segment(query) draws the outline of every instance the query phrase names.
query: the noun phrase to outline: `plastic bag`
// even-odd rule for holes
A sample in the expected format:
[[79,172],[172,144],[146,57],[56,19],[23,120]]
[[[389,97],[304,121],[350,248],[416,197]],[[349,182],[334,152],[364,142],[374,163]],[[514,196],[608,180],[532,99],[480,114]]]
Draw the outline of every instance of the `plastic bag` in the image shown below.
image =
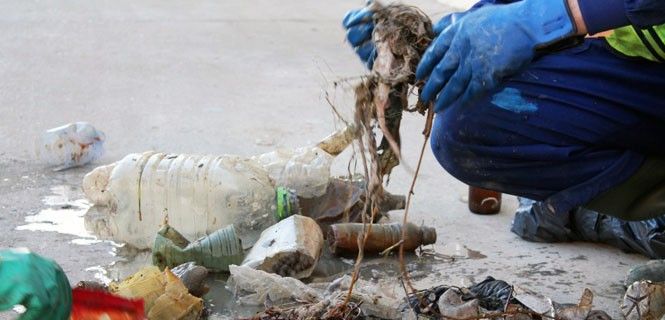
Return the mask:
[[40,136],[36,143],[36,153],[38,157],[48,165],[56,167],[55,170],[63,170],[69,168],[83,165],[101,158],[104,152],[103,144],[105,139],[105,134],[86,122],[75,122],[59,127],[47,130]]
[[138,272],[119,283],[112,282],[109,286],[111,292],[127,298],[142,298],[145,304],[145,311],[148,318],[153,320],[164,319],[176,319],[180,320],[189,319],[197,319],[201,314],[203,310],[203,300],[188,293],[188,290],[179,278],[172,273],[168,268],[161,273],[157,267],[151,266],[142,269]]
[[241,304],[254,305],[263,305],[268,297],[273,302],[277,302],[289,300],[294,300],[310,302],[319,302],[322,298],[321,293],[305,284],[299,280],[289,277],[282,277],[276,274],[269,273],[260,270],[256,270],[246,266],[242,266],[230,265],[230,270],[231,276],[229,280],[228,285],[234,292]]

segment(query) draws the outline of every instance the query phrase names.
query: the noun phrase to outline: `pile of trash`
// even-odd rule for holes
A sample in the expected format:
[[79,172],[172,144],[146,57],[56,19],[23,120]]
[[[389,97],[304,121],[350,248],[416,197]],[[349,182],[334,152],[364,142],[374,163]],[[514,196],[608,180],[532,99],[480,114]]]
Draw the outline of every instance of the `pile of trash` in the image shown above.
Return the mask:
[[[106,283],[81,283],[74,290],[73,319],[99,318],[112,319],[200,319],[208,316],[206,280],[214,273],[229,273],[227,285],[238,304],[260,306],[262,310],[250,319],[488,319],[492,318],[585,320],[610,318],[605,312],[593,309],[593,293],[586,288],[577,304],[561,304],[539,294],[490,277],[479,283],[463,288],[442,284],[426,290],[404,294],[385,289],[381,284],[358,278],[358,273],[347,270],[331,281],[313,282],[312,277],[322,260],[354,255],[386,255],[397,248],[412,252],[422,246],[437,243],[437,235],[434,228],[405,223],[387,223],[382,220],[388,211],[405,208],[405,197],[384,192],[382,181],[399,162],[399,128],[402,111],[426,112],[428,107],[419,102],[414,110],[408,107],[408,95],[413,84],[413,69],[433,36],[430,19],[415,8],[399,5],[383,7],[375,3],[376,16],[374,37],[378,54],[371,74],[356,88],[358,120],[314,145],[295,149],[283,149],[251,157],[228,155],[213,156],[165,153],[152,151],[130,154],[117,162],[95,168],[83,178],[82,186],[86,197],[98,208],[99,216],[86,215],[86,226],[101,238],[123,243],[140,250],[151,250],[152,265],[144,267],[129,277]],[[38,143],[38,149],[46,162],[60,170],[98,160],[103,153],[104,134],[88,124],[80,122],[47,131]],[[640,278],[630,283],[621,308],[627,319],[655,319],[665,315],[665,283],[646,281]],[[333,160],[353,142],[363,138],[374,141],[368,145],[373,167],[368,176],[354,175],[332,178],[330,170]],[[377,147],[371,131],[376,121],[383,132],[383,139]]]
[[[387,222],[373,224],[370,231],[366,222],[378,222],[387,211],[404,208],[404,197],[386,193],[375,221],[368,210],[367,182],[364,176],[330,177],[330,166],[334,157],[345,149],[355,137],[356,129],[350,125],[312,147],[277,151],[249,158],[228,155],[212,157],[149,152],[129,155],[116,163],[96,168],[83,179],[85,195],[97,206],[105,208],[102,216],[86,217],[86,223],[102,237],[151,251],[153,266],[145,266],[129,277],[106,283],[81,283],[73,291],[72,319],[201,319],[209,316],[210,303],[205,297],[209,290],[207,282],[213,274],[228,273],[230,278],[226,284],[237,304],[255,306],[263,311],[248,317],[255,319],[472,319],[499,318],[524,319],[611,319],[605,312],[593,309],[593,293],[586,288],[577,304],[561,304],[534,292],[491,278],[465,288],[443,284],[408,294],[386,288],[382,283],[355,278],[350,265],[323,282],[312,281],[317,268],[328,260],[357,255],[362,241],[364,255],[384,255],[401,245],[407,252],[438,241],[435,230],[429,227]],[[651,272],[654,262],[631,272],[620,310],[626,319],[659,319],[665,315],[665,278]],[[44,139],[60,149],[73,151],[72,155],[53,162],[58,170],[92,161],[101,155],[104,135],[88,124],[77,123],[50,130]],[[66,142],[78,144],[79,149],[57,145]],[[67,134],[79,135],[76,139],[66,138]]]
[[[103,239],[108,239],[142,250],[151,250],[152,266],[146,266],[129,277],[108,283],[82,283],[76,296],[83,300],[101,294],[111,295],[135,314],[142,310],[149,319],[198,319],[206,316],[206,281],[213,273],[230,273],[228,288],[237,294],[238,303],[268,306],[265,312],[290,312],[292,318],[355,318],[366,315],[393,319],[398,314],[390,308],[398,304],[398,298],[378,295],[360,280],[350,299],[346,298],[352,282],[348,274],[334,281],[325,290],[311,287],[297,279],[310,280],[323,255],[327,260],[358,254],[360,239],[366,239],[364,250],[366,255],[386,253],[402,245],[409,251],[437,241],[434,228],[410,224],[387,223],[373,224],[370,231],[368,222],[376,222],[391,210],[404,208],[405,197],[385,192],[378,215],[372,219],[367,201],[366,181],[363,176],[331,177],[330,168],[333,159],[355,139],[357,132],[354,126],[349,126],[334,133],[314,146],[288,150],[280,150],[252,157],[228,156],[204,156],[150,152],[129,155],[117,162],[97,167],[85,176],[82,184],[85,195],[98,208],[85,216],[86,227]],[[107,307],[84,303],[74,310],[83,314]],[[282,302],[297,303],[290,310]],[[351,265],[345,263],[347,274]],[[387,302],[377,306],[377,301]]]

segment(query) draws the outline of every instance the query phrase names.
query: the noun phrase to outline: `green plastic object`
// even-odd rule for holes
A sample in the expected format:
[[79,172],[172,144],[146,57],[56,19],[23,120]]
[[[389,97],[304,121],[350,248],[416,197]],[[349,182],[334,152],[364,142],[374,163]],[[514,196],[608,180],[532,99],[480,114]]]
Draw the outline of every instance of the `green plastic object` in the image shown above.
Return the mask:
[[214,272],[228,272],[231,264],[240,264],[244,257],[244,253],[240,239],[237,236],[233,225],[220,229],[191,243],[175,229],[168,225],[164,225],[157,234],[152,251],[152,256],[153,264],[162,269],[166,267],[172,268],[181,264],[188,262],[193,262]]
[[59,320],[69,319],[72,303],[72,293],[69,281],[63,271],[54,261],[44,258],[25,249],[8,249],[0,251],[0,311],[8,310],[19,304],[26,308],[26,312],[19,316],[18,320],[48,319]]
[[276,222],[283,220],[294,214],[298,212],[298,200],[296,195],[288,189],[280,186],[276,188],[276,210],[274,215]]

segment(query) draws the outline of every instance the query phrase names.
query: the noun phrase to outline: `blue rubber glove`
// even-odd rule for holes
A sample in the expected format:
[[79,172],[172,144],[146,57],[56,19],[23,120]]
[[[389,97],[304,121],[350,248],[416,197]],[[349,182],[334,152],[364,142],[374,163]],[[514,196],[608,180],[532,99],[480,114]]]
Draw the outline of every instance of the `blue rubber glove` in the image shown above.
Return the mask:
[[471,12],[471,9],[468,11],[451,13],[441,18],[437,23],[433,25],[433,31],[435,35],[436,36],[437,36],[446,28],[452,24],[457,22],[468,13]]
[[517,72],[532,60],[537,49],[574,35],[575,31],[574,23],[569,15],[566,0],[525,0],[509,4],[485,6],[466,14],[443,30],[426,51],[416,71],[416,79],[421,80],[428,78],[421,92],[421,98],[425,101],[434,101],[436,113],[456,102],[465,103],[496,87],[503,78]]
[[374,27],[373,18],[373,12],[367,7],[364,8],[350,11],[344,16],[342,24],[347,31],[346,39],[352,46],[356,53],[367,67],[368,69],[372,68],[374,60],[376,56],[376,48],[371,38]]
[[465,11],[452,13],[445,16],[440,19],[437,23],[433,25],[433,31],[436,37],[441,33],[442,29],[443,30],[450,25],[457,22],[461,18],[468,13],[485,6],[498,5],[513,3],[522,0],[480,0],[472,6],[472,7]]
[[64,320],[69,318],[72,302],[72,293],[69,282],[63,271],[55,262],[43,258],[25,249],[11,249],[7,250],[0,250],[0,310],[7,310],[17,305],[23,305],[27,311],[18,318],[22,320],[39,320],[43,319]]

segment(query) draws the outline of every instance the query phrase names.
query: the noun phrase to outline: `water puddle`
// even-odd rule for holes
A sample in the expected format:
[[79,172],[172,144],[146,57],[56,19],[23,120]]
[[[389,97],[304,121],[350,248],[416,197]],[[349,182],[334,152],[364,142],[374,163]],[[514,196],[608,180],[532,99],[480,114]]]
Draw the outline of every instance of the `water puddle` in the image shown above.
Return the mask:
[[84,217],[91,205],[86,199],[72,199],[79,196],[78,190],[70,186],[60,185],[51,188],[52,194],[43,198],[42,201],[48,207],[33,215],[28,215],[25,219],[26,225],[18,226],[16,230],[38,231],[45,232],[55,232],[77,236],[79,238],[72,240],[72,243],[80,245],[88,245],[102,242],[86,230],[84,222]]

